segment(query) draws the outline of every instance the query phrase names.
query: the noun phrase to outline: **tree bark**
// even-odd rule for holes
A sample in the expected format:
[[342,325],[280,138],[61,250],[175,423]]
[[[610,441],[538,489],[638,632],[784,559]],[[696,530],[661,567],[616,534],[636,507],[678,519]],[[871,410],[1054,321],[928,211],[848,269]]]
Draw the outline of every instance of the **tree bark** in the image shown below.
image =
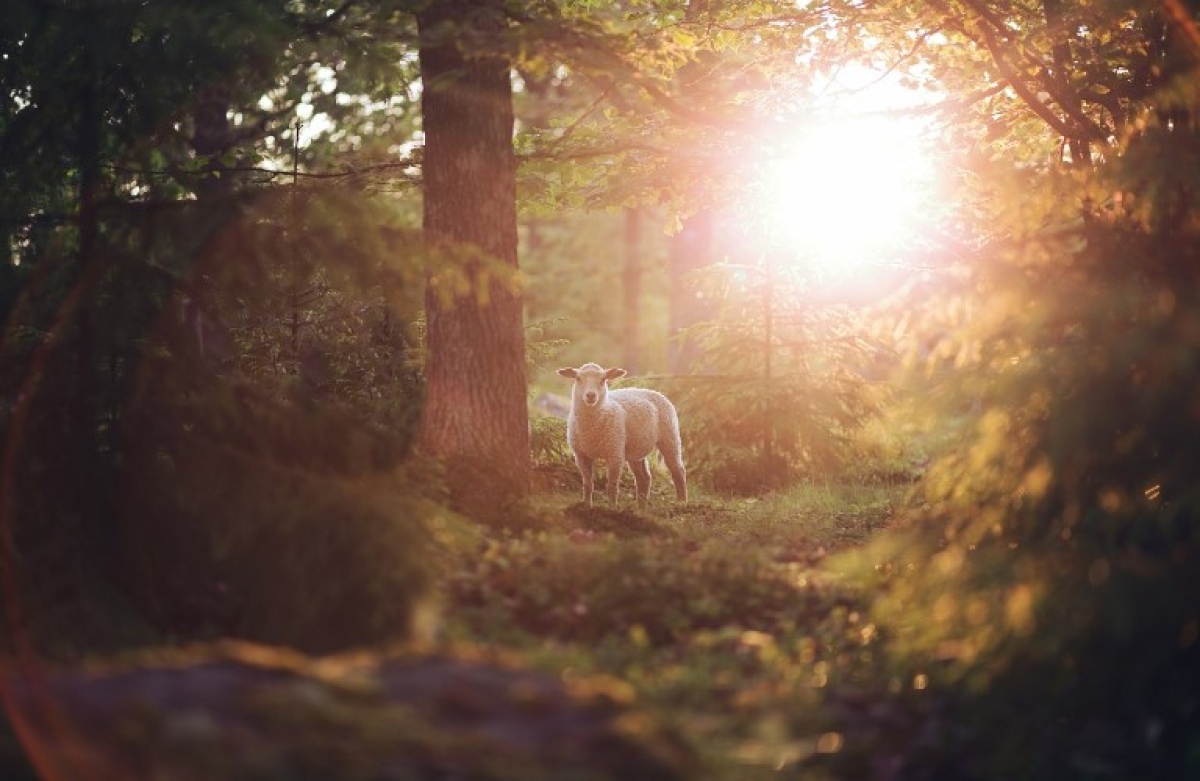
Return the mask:
[[[426,298],[427,327],[426,400],[418,441],[421,451],[446,463],[449,487],[456,499],[496,504],[526,494],[531,469],[522,301],[516,282],[518,241],[516,203],[516,164],[512,141],[514,116],[509,61],[504,52],[506,19],[499,1],[437,0],[418,13],[424,133],[424,231],[431,258]],[[449,293],[440,287],[448,264],[459,264],[469,281],[468,290]]]

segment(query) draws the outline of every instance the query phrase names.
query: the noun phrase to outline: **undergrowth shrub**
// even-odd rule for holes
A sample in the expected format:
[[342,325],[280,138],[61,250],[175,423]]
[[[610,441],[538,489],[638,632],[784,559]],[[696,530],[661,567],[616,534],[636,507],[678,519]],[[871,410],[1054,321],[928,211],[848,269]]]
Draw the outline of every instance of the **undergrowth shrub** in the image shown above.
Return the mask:
[[395,205],[347,191],[312,188],[174,204],[106,204],[93,255],[81,269],[69,234],[49,243],[5,333],[0,364],[0,395],[13,414],[0,417],[19,491],[13,493],[14,590],[26,619],[20,630],[39,652],[67,658],[161,640],[156,630],[181,638],[209,637],[226,631],[319,649],[401,631],[422,582],[420,495],[437,480],[396,471],[406,458],[423,396],[412,329],[425,287],[419,260],[396,252],[405,231]]
[[717,267],[707,281],[724,306],[716,318],[689,328],[684,335],[703,355],[689,376],[664,381],[662,389],[677,402],[690,472],[721,493],[749,495],[777,489],[799,478],[836,474],[865,455],[856,444],[856,432],[876,414],[884,392],[883,384],[867,382],[864,375],[876,355],[857,316],[849,308],[818,304],[806,295],[803,281],[772,277],[768,294],[761,278],[756,282],[738,281],[736,274]]
[[[223,215],[203,244],[184,255],[173,241],[134,246],[129,251],[159,258],[171,274],[157,280],[155,295],[138,303],[137,328],[120,332],[119,387],[113,387],[101,428],[112,441],[107,456],[113,465],[112,497],[114,569],[131,601],[161,630],[182,640],[230,635],[322,652],[404,635],[429,581],[422,524],[440,483],[437,474],[407,457],[423,399],[413,332],[422,286],[415,262],[393,261],[382,228],[397,219],[385,206],[346,194],[313,190],[281,198],[268,193]],[[120,269],[130,286],[139,282],[145,265],[133,262]],[[375,229],[362,229],[369,214]]]
[[420,497],[427,491],[396,464],[399,443],[344,413],[321,412],[216,378],[184,384],[167,371],[156,373],[131,406],[119,482],[121,544],[128,581],[146,613],[165,630],[182,636],[231,635],[321,652],[407,635],[410,621],[428,585],[423,519],[431,509]]
[[554,416],[533,414],[530,418],[532,451],[534,464],[541,466],[574,466],[573,456],[567,441],[567,420]]

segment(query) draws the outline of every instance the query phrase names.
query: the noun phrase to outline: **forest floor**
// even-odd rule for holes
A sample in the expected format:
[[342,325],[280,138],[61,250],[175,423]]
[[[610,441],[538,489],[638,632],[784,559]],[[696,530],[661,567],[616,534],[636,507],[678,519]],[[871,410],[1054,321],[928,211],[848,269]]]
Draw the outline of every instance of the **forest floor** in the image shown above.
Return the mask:
[[876,633],[865,614],[870,599],[840,562],[891,522],[908,484],[801,484],[760,498],[718,498],[701,493],[685,506],[674,503],[668,481],[658,481],[649,510],[636,513],[629,498],[616,509],[581,504],[575,492],[550,492],[539,497],[536,529],[486,529],[444,545],[451,557],[441,589],[442,637],[452,642],[516,653],[524,664],[565,678],[603,676],[619,682],[639,708],[670,725],[703,754],[707,765],[739,778],[756,767],[769,774],[823,752],[837,752],[843,738],[831,730],[824,706],[834,685],[852,685],[857,671],[870,670]]
[[[843,749],[844,706],[852,707],[856,679],[878,683],[878,632],[867,616],[871,592],[853,572],[853,553],[892,521],[906,484],[801,484],[760,498],[720,498],[700,493],[683,506],[668,498],[669,481],[659,480],[649,509],[587,507],[564,485],[543,491],[508,523],[482,525],[449,515],[431,526],[439,562],[435,617],[417,643],[323,660],[271,648],[233,643],[153,652],[36,681],[17,681],[10,694],[31,720],[24,726],[50,743],[43,764],[67,778],[81,766],[122,778],[758,778],[824,778],[819,759]],[[0,777],[33,778],[10,735],[0,729]],[[64,736],[57,713],[71,713],[75,734]]]

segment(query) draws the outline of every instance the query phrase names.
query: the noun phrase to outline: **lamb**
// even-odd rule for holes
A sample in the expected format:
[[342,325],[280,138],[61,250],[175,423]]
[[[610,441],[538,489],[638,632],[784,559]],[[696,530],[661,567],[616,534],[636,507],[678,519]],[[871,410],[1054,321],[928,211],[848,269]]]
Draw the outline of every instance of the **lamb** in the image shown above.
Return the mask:
[[646,508],[651,481],[648,457],[657,448],[671,474],[678,500],[685,503],[688,496],[677,412],[670,400],[658,391],[641,388],[608,389],[608,381],[626,375],[626,370],[619,368],[606,369],[594,363],[585,363],[580,368],[559,368],[558,374],[574,381],[568,424],[568,440],[582,479],[583,499],[591,507],[593,498],[593,465],[598,458],[606,461],[608,475],[606,490],[609,505],[616,505],[619,489],[619,482],[625,460],[629,462],[636,484],[636,497],[639,508]]

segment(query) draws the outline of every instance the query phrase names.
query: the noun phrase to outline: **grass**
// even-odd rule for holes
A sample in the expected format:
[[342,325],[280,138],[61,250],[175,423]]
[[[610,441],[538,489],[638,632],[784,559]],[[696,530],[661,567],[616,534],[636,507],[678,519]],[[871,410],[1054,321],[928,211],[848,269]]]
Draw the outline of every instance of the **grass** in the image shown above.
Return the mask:
[[756,499],[697,496],[685,506],[667,500],[667,486],[657,485],[649,511],[634,512],[631,501],[614,509],[584,506],[569,490],[544,491],[535,497],[519,529],[486,529],[474,536],[454,536],[441,585],[443,643],[503,650],[518,655],[530,666],[565,677],[605,676],[622,682],[641,706],[679,729],[705,755],[716,777],[757,777],[837,746],[819,706],[826,687],[871,663],[874,632],[863,616],[864,595],[828,566],[831,554],[858,546],[887,524],[906,487],[882,483],[844,484],[825,482],[800,485]]

